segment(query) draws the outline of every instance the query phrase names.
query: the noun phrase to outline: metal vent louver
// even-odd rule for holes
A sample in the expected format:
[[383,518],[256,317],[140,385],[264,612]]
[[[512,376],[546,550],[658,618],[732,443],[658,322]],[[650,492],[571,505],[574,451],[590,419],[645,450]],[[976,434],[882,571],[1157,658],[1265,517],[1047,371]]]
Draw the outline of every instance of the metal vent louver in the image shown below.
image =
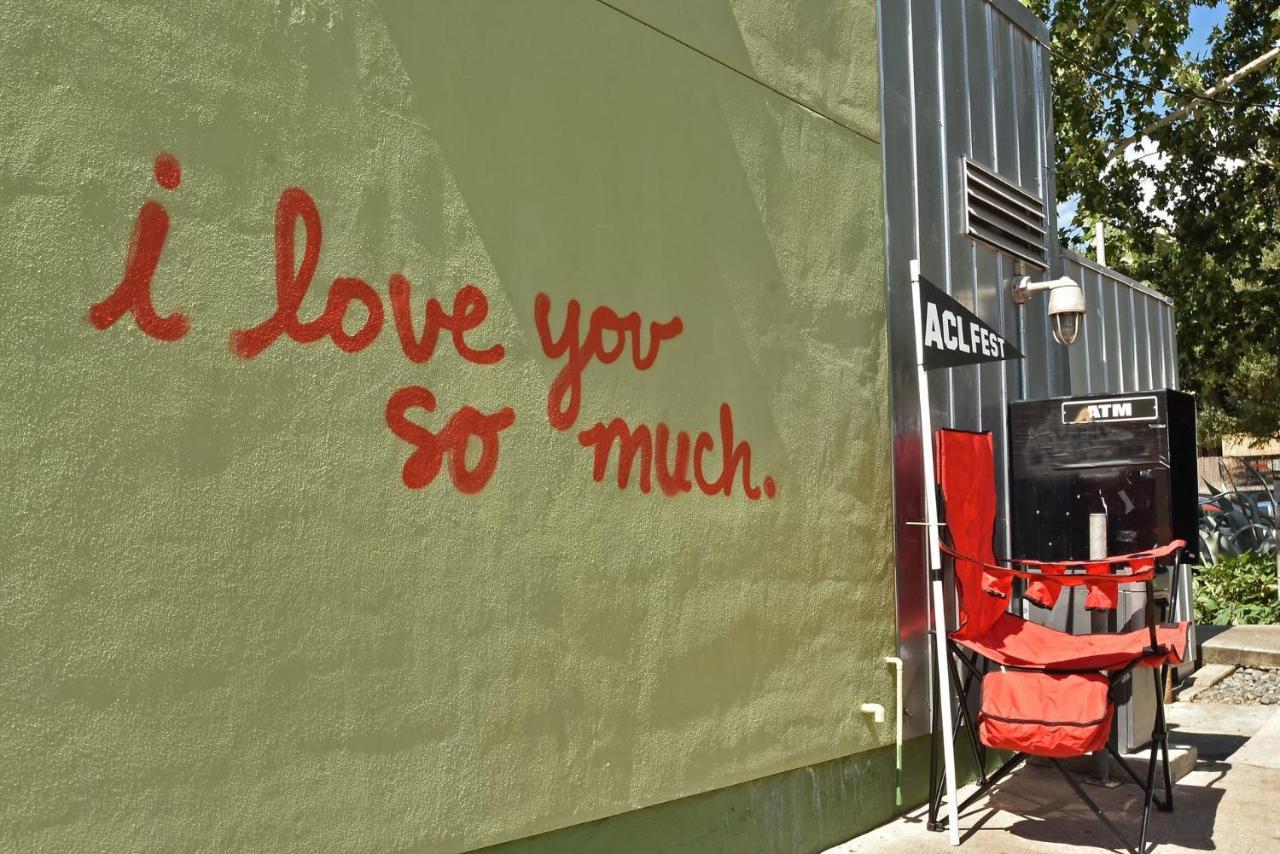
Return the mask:
[[965,188],[965,234],[1042,269],[1047,269],[1045,204],[1042,200],[988,169],[965,157],[962,162]]

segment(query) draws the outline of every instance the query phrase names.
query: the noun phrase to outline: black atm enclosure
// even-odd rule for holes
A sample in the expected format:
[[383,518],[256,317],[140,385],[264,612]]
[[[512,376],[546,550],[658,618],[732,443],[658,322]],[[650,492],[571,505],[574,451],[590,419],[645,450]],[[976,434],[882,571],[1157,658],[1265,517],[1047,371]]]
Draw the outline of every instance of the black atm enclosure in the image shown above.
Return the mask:
[[1195,398],[1174,389],[1121,395],[1107,394],[1012,403],[1010,409],[1011,523],[1014,556],[1047,559],[1087,559],[1089,555],[1089,513],[1107,514],[1107,551],[1110,556],[1144,550],[1180,537],[1187,542],[1186,561],[1197,562],[1198,534]]

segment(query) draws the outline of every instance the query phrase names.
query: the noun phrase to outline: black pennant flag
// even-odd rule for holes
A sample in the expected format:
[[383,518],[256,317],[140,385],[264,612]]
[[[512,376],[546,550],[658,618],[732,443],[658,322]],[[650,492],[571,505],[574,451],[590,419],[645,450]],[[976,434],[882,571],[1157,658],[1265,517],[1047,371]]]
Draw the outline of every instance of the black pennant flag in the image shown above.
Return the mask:
[[1022,354],[1000,334],[940,288],[920,276],[919,283],[921,303],[920,328],[918,332],[923,342],[924,366],[926,370],[1022,358]]

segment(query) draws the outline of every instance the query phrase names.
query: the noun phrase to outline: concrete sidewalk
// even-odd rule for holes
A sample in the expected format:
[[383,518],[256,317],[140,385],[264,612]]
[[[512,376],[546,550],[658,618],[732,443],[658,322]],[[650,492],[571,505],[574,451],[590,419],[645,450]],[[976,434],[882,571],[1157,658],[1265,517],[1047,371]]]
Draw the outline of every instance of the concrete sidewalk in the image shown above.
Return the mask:
[[[1174,813],[1152,812],[1149,840],[1162,852],[1280,852],[1280,711],[1267,707],[1178,702],[1167,707],[1173,744],[1194,745],[1200,753],[1196,768],[1175,786]],[[1116,841],[1052,768],[1024,765],[960,816],[962,850],[988,852],[1118,851]],[[826,854],[861,852],[916,854],[953,851],[945,834],[926,831],[923,806],[896,821],[829,850]],[[1110,788],[1086,784],[1086,790],[1136,843],[1141,811],[1141,790],[1128,783]],[[961,790],[962,800],[972,787]]]

